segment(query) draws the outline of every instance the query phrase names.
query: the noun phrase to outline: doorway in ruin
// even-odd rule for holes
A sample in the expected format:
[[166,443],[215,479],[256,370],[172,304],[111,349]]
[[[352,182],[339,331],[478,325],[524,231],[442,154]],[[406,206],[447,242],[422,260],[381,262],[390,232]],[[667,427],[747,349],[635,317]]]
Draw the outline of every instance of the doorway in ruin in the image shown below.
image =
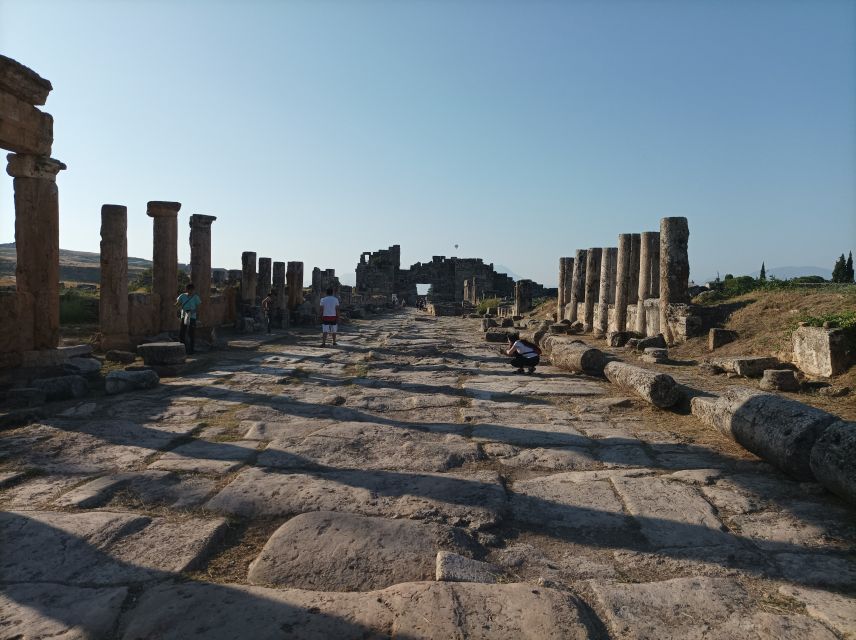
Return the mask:
[[418,306],[424,306],[429,299],[432,292],[432,284],[428,283],[416,283],[416,300],[413,302]]

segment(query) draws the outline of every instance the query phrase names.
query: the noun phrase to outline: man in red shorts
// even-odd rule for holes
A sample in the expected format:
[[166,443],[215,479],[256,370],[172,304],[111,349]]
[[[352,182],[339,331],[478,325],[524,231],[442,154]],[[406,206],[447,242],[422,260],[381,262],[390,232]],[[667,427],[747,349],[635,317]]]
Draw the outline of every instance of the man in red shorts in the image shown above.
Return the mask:
[[326,347],[327,333],[331,334],[332,338],[332,343],[335,347],[336,343],[339,301],[333,294],[333,289],[329,287],[326,291],[326,296],[320,299],[320,310],[322,321],[322,340],[321,347]]

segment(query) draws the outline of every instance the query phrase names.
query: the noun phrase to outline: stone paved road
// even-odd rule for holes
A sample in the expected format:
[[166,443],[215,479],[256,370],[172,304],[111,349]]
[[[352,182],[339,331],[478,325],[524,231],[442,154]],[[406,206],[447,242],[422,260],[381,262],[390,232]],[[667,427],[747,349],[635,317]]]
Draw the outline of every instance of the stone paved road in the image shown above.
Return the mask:
[[229,351],[199,373],[165,381],[157,390],[75,404],[38,424],[0,434],[0,638],[470,638],[827,639],[856,637],[855,512],[814,484],[796,483],[702,427],[691,417],[660,412],[617,394],[608,383],[541,366],[536,376],[515,376],[491,346],[481,342],[473,321],[428,318],[411,312],[354,324],[337,349],[318,349],[315,334],[249,351]]

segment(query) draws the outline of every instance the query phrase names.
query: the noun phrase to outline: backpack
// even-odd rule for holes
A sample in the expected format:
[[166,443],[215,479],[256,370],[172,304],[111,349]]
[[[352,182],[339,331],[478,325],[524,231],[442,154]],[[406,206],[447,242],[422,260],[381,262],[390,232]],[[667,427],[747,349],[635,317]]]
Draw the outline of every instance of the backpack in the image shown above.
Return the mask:
[[534,343],[527,340],[521,338],[520,341],[523,344],[533,349],[539,356],[542,355],[542,351],[538,345]]

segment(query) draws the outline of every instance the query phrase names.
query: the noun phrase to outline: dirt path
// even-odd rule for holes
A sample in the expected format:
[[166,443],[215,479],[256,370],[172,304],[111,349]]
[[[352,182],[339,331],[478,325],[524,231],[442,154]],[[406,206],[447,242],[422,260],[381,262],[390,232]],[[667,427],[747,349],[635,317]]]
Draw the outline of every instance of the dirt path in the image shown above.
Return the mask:
[[475,322],[405,313],[353,324],[336,348],[319,349],[315,333],[248,351],[233,351],[183,377],[165,380],[157,390],[84,402],[38,424],[0,433],[0,637],[163,638],[765,638],[788,639],[856,637],[856,576],[854,511],[816,485],[794,482],[689,417],[656,411],[630,398],[618,396],[608,383],[543,366],[534,376],[516,375],[475,330]]

